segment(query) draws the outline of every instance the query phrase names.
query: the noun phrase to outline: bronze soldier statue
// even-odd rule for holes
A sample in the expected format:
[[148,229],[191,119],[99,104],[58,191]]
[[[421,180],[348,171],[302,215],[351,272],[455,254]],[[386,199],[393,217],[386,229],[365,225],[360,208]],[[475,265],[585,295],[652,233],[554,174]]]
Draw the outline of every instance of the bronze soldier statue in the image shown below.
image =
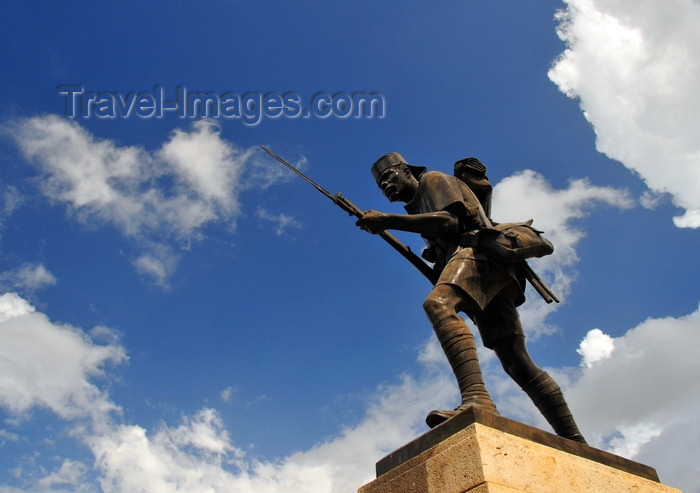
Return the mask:
[[461,403],[454,411],[432,410],[426,418],[426,423],[432,428],[473,406],[495,414],[499,413],[484,385],[473,335],[458,311],[467,314],[476,324],[485,346],[495,351],[506,372],[528,395],[559,436],[586,443],[575,422],[559,386],[548,374],[535,365],[527,351],[524,334],[516,307],[524,302],[524,279],[521,265],[515,262],[503,262],[487,254],[479,242],[477,233],[491,225],[490,219],[473,191],[461,180],[453,176],[408,164],[399,153],[388,153],[372,165],[372,174],[384,195],[392,202],[404,202],[407,214],[395,214],[367,211],[355,224],[374,235],[391,229],[419,233],[428,245],[425,257],[435,264],[440,276],[422,305],[456,377],[461,394]]

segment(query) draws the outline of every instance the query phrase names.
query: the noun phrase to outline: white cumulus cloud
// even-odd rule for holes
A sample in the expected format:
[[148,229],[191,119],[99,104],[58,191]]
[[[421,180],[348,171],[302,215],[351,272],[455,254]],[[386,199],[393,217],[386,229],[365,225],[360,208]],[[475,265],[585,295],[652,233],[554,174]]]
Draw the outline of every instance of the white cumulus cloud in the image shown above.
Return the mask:
[[45,314],[38,312],[26,301],[14,293],[7,293],[0,296],[0,405],[19,415],[35,406],[47,407],[63,419],[73,419],[83,417],[102,417],[119,408],[92,382],[93,378],[102,376],[106,365],[119,363],[127,357],[119,345],[95,345],[86,333],[71,326],[52,323]]
[[700,467],[694,458],[700,456],[700,379],[700,362],[694,349],[700,346],[700,309],[686,316],[649,319],[609,342],[615,347],[608,357],[580,370],[579,375],[567,390],[567,396],[584,433],[592,444],[656,467],[662,479],[686,491],[697,491]]
[[550,69],[549,78],[568,96],[578,99],[585,116],[595,129],[597,149],[638,173],[652,191],[670,194],[675,205],[686,210],[673,220],[678,227],[700,227],[700,144],[697,137],[700,133],[700,57],[700,4],[693,0],[564,0],[568,7],[558,14],[559,23],[558,34],[568,47]]
[[[112,140],[95,137],[77,123],[52,115],[46,115],[16,121],[7,127],[25,158],[35,164],[40,172],[41,189],[46,196],[66,205],[81,221],[111,225],[136,242],[144,252],[133,262],[137,269],[160,284],[167,285],[167,278],[174,271],[178,258],[177,251],[202,237],[205,226],[213,222],[226,222],[232,230],[242,212],[239,196],[243,190],[253,187],[263,188],[291,177],[258,148],[243,149],[222,137],[219,126],[212,121],[198,120],[189,131],[176,129],[158,150],[149,151],[140,147],[119,145]],[[274,221],[282,228],[296,224],[291,218],[279,216]]]
[[[101,473],[100,485],[105,492],[141,491],[154,492],[184,492],[217,491],[237,493],[276,493],[282,491],[293,491],[297,493],[342,493],[356,491],[358,487],[374,478],[374,463],[385,454],[405,443],[426,428],[422,422],[427,406],[443,403],[455,397],[455,390],[444,374],[432,373],[421,380],[404,377],[396,384],[381,387],[369,403],[366,418],[356,426],[345,429],[336,437],[320,443],[308,450],[297,452],[277,461],[264,461],[247,457],[242,450],[234,446],[217,413],[211,409],[202,409],[193,416],[184,418],[183,423],[176,427],[162,426],[153,434],[138,425],[117,426],[108,431],[88,438],[88,443],[97,460],[97,466]],[[425,403],[426,395],[430,396],[431,403]]]
[[581,365],[590,368],[597,362],[610,357],[614,349],[614,342],[613,338],[603,332],[599,329],[593,329],[587,334],[581,342],[579,347],[576,352],[582,356],[582,360]]
[[[368,399],[365,418],[355,425],[342,429],[337,436],[323,441],[306,451],[300,451],[278,460],[266,460],[250,457],[234,444],[217,411],[209,408],[201,409],[173,426],[163,423],[151,431],[138,424],[120,422],[119,408],[94,380],[102,376],[106,365],[119,363],[126,358],[124,349],[116,343],[106,346],[97,345],[81,329],[53,323],[18,295],[6,294],[0,297],[0,406],[12,414],[26,414],[34,407],[46,407],[63,420],[71,435],[90,450],[94,458],[93,466],[71,457],[55,457],[59,463],[54,470],[36,466],[22,469],[24,489],[32,491],[87,491],[93,476],[103,492],[189,492],[214,491],[238,493],[275,493],[281,491],[304,493],[340,493],[352,491],[374,478],[374,463],[387,453],[410,440],[426,429],[423,420],[426,412],[435,406],[447,408],[459,398],[451,375],[444,371],[446,365],[427,368],[419,379],[404,375],[395,383],[380,386]],[[1,491],[13,491],[10,485],[0,485]],[[22,432],[21,421],[14,425]]]

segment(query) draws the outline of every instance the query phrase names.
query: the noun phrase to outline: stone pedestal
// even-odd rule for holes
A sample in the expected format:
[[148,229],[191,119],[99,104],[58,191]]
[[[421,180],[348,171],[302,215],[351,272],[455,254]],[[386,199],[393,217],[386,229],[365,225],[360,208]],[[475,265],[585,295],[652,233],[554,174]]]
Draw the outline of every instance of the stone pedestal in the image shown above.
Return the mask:
[[360,488],[358,493],[532,493],[677,492],[681,491],[659,483],[656,471],[652,468],[499,416],[470,408],[389,455],[377,463],[377,479]]

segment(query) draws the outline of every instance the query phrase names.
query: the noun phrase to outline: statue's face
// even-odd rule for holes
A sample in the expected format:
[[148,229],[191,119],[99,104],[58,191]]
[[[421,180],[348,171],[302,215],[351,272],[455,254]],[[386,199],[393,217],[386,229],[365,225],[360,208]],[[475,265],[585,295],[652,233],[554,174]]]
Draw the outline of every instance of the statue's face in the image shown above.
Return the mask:
[[408,169],[402,166],[395,166],[385,170],[379,177],[378,184],[384,195],[392,202],[398,201],[409,202],[415,193],[415,180]]

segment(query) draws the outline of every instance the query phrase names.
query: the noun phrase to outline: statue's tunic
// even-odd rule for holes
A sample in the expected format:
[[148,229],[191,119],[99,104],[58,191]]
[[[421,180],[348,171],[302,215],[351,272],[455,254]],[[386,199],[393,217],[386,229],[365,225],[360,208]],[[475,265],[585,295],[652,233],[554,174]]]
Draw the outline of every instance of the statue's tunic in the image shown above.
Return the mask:
[[495,261],[479,250],[473,234],[488,226],[488,220],[477,198],[465,183],[453,176],[434,171],[427,171],[420,176],[418,189],[413,199],[405,205],[406,212],[412,214],[448,211],[459,219],[459,233],[453,235],[423,236],[436,261],[437,268],[443,269],[436,285],[447,284],[456,286],[474,302],[468,304],[467,314],[475,320],[487,347],[491,347],[496,340],[507,335],[523,334],[515,307],[524,302],[524,282],[517,265]]

